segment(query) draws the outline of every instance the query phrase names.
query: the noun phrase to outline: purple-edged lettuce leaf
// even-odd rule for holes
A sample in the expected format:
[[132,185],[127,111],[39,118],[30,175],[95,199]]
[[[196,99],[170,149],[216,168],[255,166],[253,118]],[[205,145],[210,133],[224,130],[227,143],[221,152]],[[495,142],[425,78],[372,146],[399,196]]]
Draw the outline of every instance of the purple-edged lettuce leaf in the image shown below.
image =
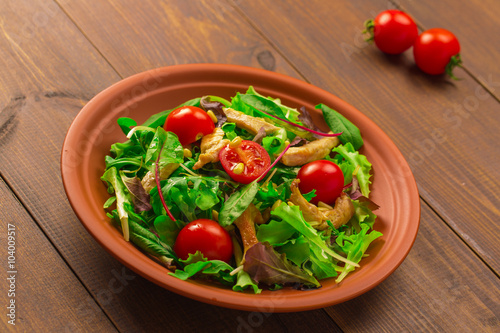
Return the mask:
[[287,260],[285,254],[281,255],[276,252],[270,244],[259,242],[246,251],[245,258],[244,269],[254,281],[268,285],[281,284],[297,284],[304,285],[309,288],[317,288],[321,286],[319,282],[315,278],[304,271]]
[[131,196],[132,203],[134,207],[135,212],[139,213],[144,211],[148,211],[153,208],[150,203],[150,197],[144,188],[139,177],[135,176],[136,177],[127,177],[122,171],[120,174],[121,178],[128,191]]

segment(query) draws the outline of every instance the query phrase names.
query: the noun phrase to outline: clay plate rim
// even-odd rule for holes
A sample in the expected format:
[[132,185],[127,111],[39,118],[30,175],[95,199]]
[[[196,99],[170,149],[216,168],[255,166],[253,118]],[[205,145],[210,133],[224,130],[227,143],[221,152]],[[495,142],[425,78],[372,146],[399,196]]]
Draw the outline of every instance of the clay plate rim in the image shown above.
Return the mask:
[[[304,311],[333,305],[352,299],[375,287],[393,273],[406,257],[414,242],[418,231],[420,216],[420,203],[416,183],[407,162],[393,142],[375,123],[351,105],[328,92],[292,77],[260,69],[235,65],[215,64],[188,64],[158,68],[134,75],[118,82],[100,93],[87,103],[71,124],[62,147],[61,168],[63,184],[71,206],[83,225],[99,244],[124,265],[138,274],[166,289],[196,300],[224,307],[250,311],[281,312]],[[104,169],[104,159],[112,143],[127,140],[115,122],[119,116],[130,116],[140,123],[156,112],[172,108],[186,100],[208,94],[230,97],[238,91],[244,92],[250,84],[263,94],[281,98],[285,104],[297,107],[304,106],[311,110],[319,103],[323,103],[337,110],[359,127],[365,142],[362,151],[374,165],[374,182],[372,186],[372,198],[382,207],[376,212],[379,217],[374,227],[385,235],[374,242],[368,251],[370,256],[362,260],[360,269],[350,275],[338,286],[331,279],[323,280],[321,289],[307,291],[285,289],[273,292],[265,291],[261,294],[240,293],[196,281],[183,281],[168,275],[168,270],[125,241],[119,232],[109,224],[102,205],[108,196],[105,187],[99,179]],[[321,126],[325,126],[320,114],[316,112],[312,118]]]

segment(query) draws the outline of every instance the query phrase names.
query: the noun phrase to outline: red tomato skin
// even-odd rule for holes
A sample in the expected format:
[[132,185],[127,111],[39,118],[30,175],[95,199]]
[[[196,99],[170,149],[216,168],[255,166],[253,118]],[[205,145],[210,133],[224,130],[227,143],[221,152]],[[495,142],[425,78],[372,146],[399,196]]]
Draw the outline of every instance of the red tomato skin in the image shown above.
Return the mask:
[[460,50],[460,45],[458,40],[455,35],[446,29],[438,28],[434,28],[423,32],[417,39],[414,45],[413,50],[415,61],[418,67],[425,73],[433,75],[444,74],[447,65],[450,61],[452,56],[459,54]]
[[333,206],[336,200],[342,193],[344,185],[344,176],[339,166],[331,161],[325,160],[318,160],[305,164],[299,171],[297,178],[300,180],[299,185],[300,192],[304,194],[316,189],[316,195],[310,202],[317,205],[319,201],[320,201]]
[[229,263],[233,255],[233,245],[230,234],[216,222],[208,219],[198,219],[187,224],[179,233],[176,239],[173,249],[179,258],[184,260],[188,258],[189,254],[194,254],[199,250],[208,260],[220,260]]
[[[246,140],[242,140],[241,144],[239,145],[237,149],[231,148],[229,144],[219,152],[219,159],[224,169],[232,179],[243,184],[247,184],[253,181],[263,174],[262,173],[268,169],[271,163],[269,154],[267,152],[262,146],[252,141]],[[234,167],[242,161],[245,165],[245,169],[243,173],[237,174],[233,172]]]
[[215,126],[214,123],[208,114],[200,108],[193,106],[185,106],[173,110],[167,117],[164,127],[165,131],[171,131],[177,135],[181,144],[186,145],[194,142],[200,139],[202,136],[210,134],[214,131]]
[[380,13],[374,20],[374,41],[376,45],[382,52],[390,54],[399,54],[405,51],[411,47],[418,36],[418,30],[417,26],[411,17],[404,12],[397,10],[387,10]]

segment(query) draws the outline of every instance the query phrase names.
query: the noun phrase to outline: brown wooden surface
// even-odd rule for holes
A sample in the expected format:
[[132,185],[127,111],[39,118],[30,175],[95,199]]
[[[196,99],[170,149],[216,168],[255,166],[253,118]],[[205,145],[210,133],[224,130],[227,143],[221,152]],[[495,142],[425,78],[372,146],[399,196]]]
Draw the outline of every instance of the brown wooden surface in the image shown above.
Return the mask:
[[[248,331],[277,332],[355,332],[476,331],[493,332],[500,330],[500,259],[499,240],[500,204],[499,185],[500,69],[497,62],[500,47],[496,33],[499,29],[499,1],[335,1],[222,1],[167,0],[161,1],[104,0],[10,1],[0,8],[0,241],[5,249],[8,222],[18,227],[18,302],[16,327],[7,324],[6,310],[2,315],[2,327],[12,331],[224,332]],[[422,206],[421,228],[414,246],[404,263],[377,288],[349,302],[316,311],[281,314],[263,314],[224,309],[191,300],[162,289],[129,271],[108,254],[87,234],[73,213],[63,191],[59,167],[60,150],[67,128],[82,106],[97,93],[122,78],[153,68],[175,64],[203,62],[238,64],[268,69],[302,79],[328,90],[357,107],[386,131],[410,163],[420,190]],[[414,66],[411,51],[399,56],[386,56],[363,43],[360,32],[364,20],[395,4],[408,11],[423,29],[439,26],[453,31],[460,39],[466,69],[455,71],[462,81],[424,75]],[[8,302],[6,284],[1,289],[2,304]],[[1,259],[5,277],[7,255]]]

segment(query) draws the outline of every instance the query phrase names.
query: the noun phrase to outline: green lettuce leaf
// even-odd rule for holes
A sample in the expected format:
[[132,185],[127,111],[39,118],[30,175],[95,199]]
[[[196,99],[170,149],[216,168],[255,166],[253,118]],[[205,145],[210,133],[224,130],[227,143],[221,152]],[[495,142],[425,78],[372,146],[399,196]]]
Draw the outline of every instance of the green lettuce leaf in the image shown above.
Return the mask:
[[259,242],[248,249],[245,255],[244,270],[249,274],[252,279],[258,283],[264,283],[268,285],[279,284],[285,284],[298,283],[309,288],[316,288],[321,286],[317,279],[293,264],[286,259],[286,255],[277,253],[269,243],[261,243]]
[[158,127],[146,153],[145,162],[151,172],[155,172],[155,167],[156,161],[161,149],[161,154],[159,162],[159,167],[162,168],[167,164],[176,163],[182,163],[184,159],[184,153],[183,148],[179,141],[177,136],[174,133],[165,131],[162,127]]
[[363,144],[363,140],[360,133],[359,129],[346,118],[338,112],[323,104],[319,104],[314,108],[322,110],[323,116],[328,127],[335,133],[343,132],[341,133],[343,134],[338,137],[341,142],[345,144],[350,142],[356,150],[359,150]]
[[231,225],[246,209],[254,199],[257,193],[259,188],[259,184],[254,181],[244,186],[240,189],[231,195],[226,201],[219,214],[219,223],[224,227]]
[[315,246],[322,250],[327,254],[336,260],[351,264],[357,267],[358,265],[343,257],[334,251],[328,246],[323,238],[318,234],[317,230],[312,227],[307,221],[305,221],[300,210],[299,206],[290,206],[285,203],[281,203],[276,209],[271,212],[272,215],[282,218],[286,222],[292,226],[299,232],[307,238],[310,244]]
[[233,285],[236,281],[236,276],[229,275],[234,269],[231,265],[219,260],[209,260],[202,255],[199,250],[194,254],[190,254],[186,260],[178,260],[185,265],[183,269],[177,269],[173,272],[167,273],[170,275],[180,279],[185,280],[197,274],[202,274],[226,285]]
[[348,144],[336,146],[333,151],[341,155],[343,159],[351,165],[350,171],[352,168],[356,174],[356,177],[359,183],[360,189],[362,194],[366,197],[368,197],[370,192],[370,188],[371,180],[370,182],[372,164],[368,161],[366,157],[355,150],[351,143],[346,143]]
[[123,235],[125,240],[129,242],[129,230],[128,215],[123,204],[127,203],[131,204],[126,186],[123,183],[116,168],[114,167],[107,170],[100,179],[107,183],[108,187],[108,193],[112,194],[114,193],[116,197],[116,205],[118,214],[121,224]]

